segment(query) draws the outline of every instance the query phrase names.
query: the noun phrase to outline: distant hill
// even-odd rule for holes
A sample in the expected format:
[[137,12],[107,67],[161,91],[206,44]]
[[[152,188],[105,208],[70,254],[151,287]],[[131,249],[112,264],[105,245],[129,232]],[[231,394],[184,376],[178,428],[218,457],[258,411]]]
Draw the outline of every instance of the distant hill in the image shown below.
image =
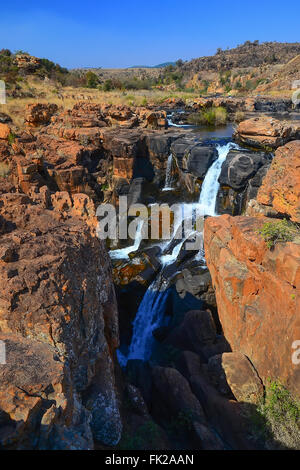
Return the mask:
[[285,90],[286,92],[291,89],[292,81],[298,78],[299,70],[299,65],[295,58],[300,55],[300,42],[290,43],[271,42],[259,43],[259,41],[246,41],[245,43],[234,48],[225,50],[219,48],[215,55],[196,58],[190,61],[182,63],[180,67],[176,67],[175,74],[180,73],[181,81],[181,85],[193,89],[198,89],[203,93],[261,93],[273,90]]
[[175,66],[177,64],[174,62],[165,62],[160,64],[152,66],[142,65],[137,66],[137,65],[129,67],[127,67],[131,69],[144,68],[163,68],[167,66],[171,65]]
[[194,59],[183,64],[182,69],[183,71],[192,73],[199,72],[203,70],[209,70],[213,71],[228,70],[235,68],[250,67],[257,67],[265,65],[284,64],[288,62],[300,53],[300,42],[292,43],[269,42],[261,43],[258,41],[246,41],[245,43],[234,48],[225,50],[219,49],[214,56],[206,56]]

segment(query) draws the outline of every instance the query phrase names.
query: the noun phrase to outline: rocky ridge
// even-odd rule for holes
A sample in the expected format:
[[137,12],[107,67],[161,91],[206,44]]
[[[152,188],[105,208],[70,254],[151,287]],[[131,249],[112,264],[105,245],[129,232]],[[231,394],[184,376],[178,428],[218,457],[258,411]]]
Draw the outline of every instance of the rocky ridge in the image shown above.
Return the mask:
[[[152,202],[156,200],[156,192],[163,187],[168,156],[173,155],[174,184],[184,189],[187,198],[197,196],[207,170],[217,157],[213,145],[199,140],[193,132],[165,129],[167,113],[80,103],[68,112],[51,115],[55,110],[36,107],[28,109],[28,129],[11,140],[9,124],[4,129],[0,142],[1,162],[6,172],[1,185],[1,272],[3,291],[0,319],[0,339],[7,344],[7,354],[14,359],[1,368],[3,386],[0,392],[1,445],[5,448],[90,448],[119,443],[123,425],[158,425],[161,437],[157,445],[172,446],[163,432],[169,417],[177,430],[179,418],[187,423],[182,438],[203,449],[260,448],[263,444],[252,437],[244,412],[253,408],[263,396],[267,377],[279,378],[297,394],[298,370],[289,367],[289,344],[286,340],[277,348],[284,330],[290,341],[298,334],[298,241],[276,246],[274,251],[269,251],[257,231],[268,219],[266,215],[287,216],[298,222],[298,200],[289,196],[289,181],[297,189],[299,140],[278,149],[272,164],[269,152],[246,149],[231,150],[222,168],[218,203],[224,213],[240,214],[243,206],[252,217],[233,217],[226,215],[205,221],[205,250],[210,273],[192,269],[183,246],[178,259],[182,269],[178,276],[176,264],[167,271],[174,299],[172,328],[157,330],[155,334],[166,354],[161,364],[154,367],[140,361],[129,361],[126,377],[116,386],[114,350],[119,346],[118,321],[123,335],[130,320],[119,307],[119,320],[110,264],[104,244],[95,237],[95,205],[104,200],[117,202],[120,194],[128,194],[133,202]],[[120,304],[134,292],[134,306],[124,303],[131,316],[138,304],[140,292],[136,285],[148,286],[159,269],[158,253],[142,245],[139,255],[141,262],[115,263],[113,275]],[[195,308],[183,306],[183,298],[198,300]],[[22,369],[14,367],[23,357]],[[41,356],[44,367],[36,368]],[[272,297],[275,289],[280,300]],[[271,330],[272,339],[265,342]]]

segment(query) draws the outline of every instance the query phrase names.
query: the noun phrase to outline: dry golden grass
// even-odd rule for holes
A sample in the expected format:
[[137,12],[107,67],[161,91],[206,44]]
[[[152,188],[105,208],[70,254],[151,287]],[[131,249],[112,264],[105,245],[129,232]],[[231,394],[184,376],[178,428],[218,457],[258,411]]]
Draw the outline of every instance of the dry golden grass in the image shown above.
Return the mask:
[[[194,92],[155,88],[150,90],[133,90],[127,91],[115,90],[106,92],[101,90],[96,89],[68,87],[58,88],[56,84],[50,80],[42,81],[36,78],[29,77],[24,81],[19,83],[20,88],[19,92],[22,97],[29,93],[33,96],[26,98],[14,98],[8,97],[6,105],[0,105],[0,111],[9,115],[13,121],[13,129],[19,130],[23,125],[26,106],[33,103],[53,103],[57,104],[60,110],[72,108],[76,102],[81,101],[119,105],[139,106],[160,105],[168,98],[182,99],[183,101],[192,100],[201,96],[200,90]],[[291,90],[276,90],[266,90],[262,95],[276,98],[291,97]],[[242,97],[249,96],[249,93],[241,92],[230,93]],[[255,95],[257,94],[254,90],[250,95]]]
[[6,105],[0,105],[0,112],[6,113],[12,118],[15,129],[22,128],[26,106],[35,103],[53,103],[57,104],[60,110],[72,108],[76,102],[81,101],[119,105],[139,106],[158,105],[162,103],[168,98],[179,98],[185,100],[201,96],[197,93],[163,91],[159,89],[123,91],[118,90],[105,92],[97,89],[67,87],[61,88],[56,88],[55,84],[49,82],[42,82],[35,79],[20,83],[21,87],[20,93],[23,94],[30,92],[33,96],[24,98],[16,98],[8,97]]

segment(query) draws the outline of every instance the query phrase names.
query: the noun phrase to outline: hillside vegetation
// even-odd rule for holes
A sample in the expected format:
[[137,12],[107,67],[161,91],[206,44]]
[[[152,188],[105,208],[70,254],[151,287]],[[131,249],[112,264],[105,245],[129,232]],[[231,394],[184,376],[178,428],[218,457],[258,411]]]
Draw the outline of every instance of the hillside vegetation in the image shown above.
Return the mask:
[[155,68],[104,69],[100,68],[79,69],[69,70],[45,58],[37,58],[23,51],[13,52],[7,49],[0,50],[0,79],[6,81],[7,105],[0,105],[0,112],[8,113],[17,123],[19,115],[23,115],[26,104],[39,101],[55,103],[62,108],[72,107],[76,101],[85,100],[100,102],[141,106],[159,105],[168,99],[179,99],[185,101],[201,96],[208,96],[219,94],[226,96],[255,96],[259,94],[266,96],[291,97],[293,81],[300,78],[300,43],[263,43],[246,41],[243,45],[224,51],[220,49],[212,56],[199,58],[184,62],[180,59],[175,63]]

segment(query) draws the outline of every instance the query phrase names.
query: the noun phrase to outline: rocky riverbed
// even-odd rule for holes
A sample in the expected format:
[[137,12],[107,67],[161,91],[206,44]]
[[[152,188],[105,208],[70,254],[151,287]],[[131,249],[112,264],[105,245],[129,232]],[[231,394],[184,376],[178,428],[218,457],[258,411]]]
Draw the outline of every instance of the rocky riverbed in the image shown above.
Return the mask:
[[[232,99],[212,103],[234,112],[241,110],[259,114],[239,124],[234,133],[231,124],[221,129],[202,129],[186,126],[182,113],[170,115],[172,108],[180,110],[180,103],[169,103],[165,109],[130,108],[79,102],[72,110],[61,113],[52,106],[37,104],[28,107],[23,131],[14,136],[11,123],[0,123],[0,230],[0,275],[2,290],[0,297],[0,339],[6,347],[6,363],[0,364],[0,447],[7,449],[88,449],[97,448],[234,449],[299,448],[298,423],[288,436],[261,433],[252,424],[267,393],[268,380],[281,382],[293,397],[299,397],[299,366],[291,361],[293,341],[299,339],[300,285],[299,218],[300,208],[299,173],[300,143],[297,122],[277,120],[260,112],[292,111],[289,103]],[[177,239],[173,236],[163,242],[156,238],[142,239],[142,224],[133,241],[102,241],[97,236],[96,207],[107,201],[119,207],[120,196],[128,196],[128,204],[177,204],[184,211],[179,223],[196,214],[200,223]],[[285,218],[293,224],[293,235],[269,248],[259,231],[268,223],[275,224]],[[208,100],[198,100],[185,113],[209,106]],[[187,243],[198,240],[197,248],[188,251]],[[273,428],[264,416],[262,426],[266,429]]]

